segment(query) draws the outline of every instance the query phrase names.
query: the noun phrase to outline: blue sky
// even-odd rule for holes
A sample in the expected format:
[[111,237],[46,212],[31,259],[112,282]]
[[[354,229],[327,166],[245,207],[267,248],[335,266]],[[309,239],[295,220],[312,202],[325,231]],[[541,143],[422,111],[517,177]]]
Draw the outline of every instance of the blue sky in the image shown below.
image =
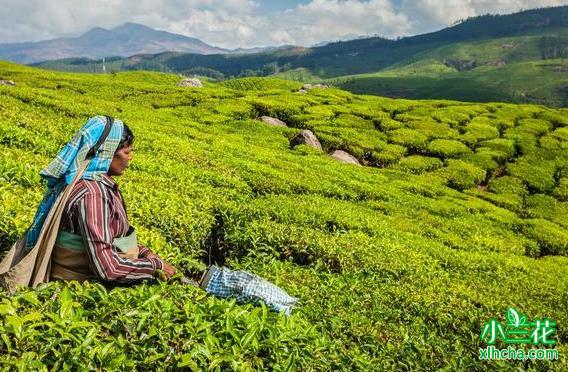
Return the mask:
[[[287,0],[273,1],[263,0],[259,1],[261,9],[268,14],[293,8],[300,4],[307,4],[312,0]],[[393,0],[391,2],[395,8],[400,7],[402,0]]]
[[299,4],[306,4],[310,2],[310,0],[288,0],[272,1],[262,0],[264,1],[259,1],[260,7],[265,14],[270,14],[288,9],[294,8]]
[[287,45],[310,46],[320,42],[342,40],[374,35],[392,38],[434,31],[449,26],[457,20],[488,13],[497,14],[510,13],[525,9],[548,6],[568,5],[568,0],[282,0],[278,1],[258,0],[42,0],[0,0],[2,19],[0,26],[0,43],[34,41],[81,34],[96,26],[111,28],[126,22],[135,22],[158,29],[198,38],[212,45],[228,48]]

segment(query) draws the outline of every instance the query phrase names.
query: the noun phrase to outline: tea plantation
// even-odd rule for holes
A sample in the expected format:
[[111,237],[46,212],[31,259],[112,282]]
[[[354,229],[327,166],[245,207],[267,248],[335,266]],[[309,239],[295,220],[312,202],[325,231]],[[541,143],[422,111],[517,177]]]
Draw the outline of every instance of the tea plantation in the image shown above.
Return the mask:
[[[290,318],[267,310],[265,306],[240,305],[174,282],[111,288],[97,283],[51,283],[10,295],[0,290],[0,367],[9,370],[155,370],[187,369],[248,370],[484,370],[491,367],[509,370],[568,370],[568,110],[527,105],[398,100],[353,94],[332,88],[299,93],[300,83],[274,79],[252,78],[205,84],[204,88],[180,88],[177,75],[141,72],[100,75],[56,73],[0,62],[0,79],[12,79],[17,85],[0,87],[0,251],[5,251],[29,226],[43,190],[38,173],[91,115],[108,114],[124,120],[134,131],[136,156],[129,170],[119,180],[133,225],[139,230],[139,239],[186,273],[202,270],[210,261],[248,270],[272,281],[301,300]],[[480,330],[492,317],[504,323],[506,309],[513,306],[530,319],[550,318],[557,323],[558,361],[479,361]],[[288,142],[302,129],[309,129],[321,140],[323,151],[302,145],[291,149]],[[327,154],[337,148],[356,156],[364,166],[342,164]],[[286,121],[290,127],[274,127],[256,119],[264,114]]]

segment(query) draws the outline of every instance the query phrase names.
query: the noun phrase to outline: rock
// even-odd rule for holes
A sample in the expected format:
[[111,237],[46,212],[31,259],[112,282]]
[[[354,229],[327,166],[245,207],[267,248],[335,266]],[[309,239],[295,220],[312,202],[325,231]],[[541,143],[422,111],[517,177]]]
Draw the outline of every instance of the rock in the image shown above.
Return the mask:
[[195,78],[188,78],[181,80],[178,84],[178,86],[185,87],[195,87],[199,88],[203,87],[202,83],[199,79]]
[[361,165],[357,158],[344,151],[340,150],[335,150],[331,155],[331,157],[337,160],[347,164],[352,164]]
[[320,143],[316,136],[309,130],[303,130],[290,141],[290,145],[293,147],[302,144],[321,150],[322,148]]
[[0,85],[14,86],[17,84],[14,81],[10,80],[0,80]]
[[506,62],[503,60],[496,60],[498,61],[494,61],[486,62],[486,65],[498,67],[502,67],[506,65]]
[[261,116],[259,119],[263,122],[270,125],[274,126],[283,127],[287,127],[287,124],[279,119],[268,116]]
[[307,91],[316,88],[322,89],[326,89],[330,87],[329,86],[325,84],[318,83],[316,84],[304,84],[301,89],[302,90]]
[[297,92],[300,93],[304,94],[307,93],[307,90],[303,89],[301,89]]

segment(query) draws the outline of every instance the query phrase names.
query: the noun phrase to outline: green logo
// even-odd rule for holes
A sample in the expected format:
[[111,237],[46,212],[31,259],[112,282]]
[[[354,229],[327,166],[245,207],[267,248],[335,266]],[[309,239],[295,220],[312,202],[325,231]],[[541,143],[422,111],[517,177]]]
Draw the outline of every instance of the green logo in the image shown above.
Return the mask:
[[499,338],[507,344],[529,344],[536,345],[540,344],[547,345],[555,345],[556,341],[551,339],[556,331],[556,323],[548,319],[540,319],[529,322],[526,316],[519,313],[516,309],[511,307],[507,309],[506,319],[507,318],[505,326],[494,318],[484,324],[480,335],[480,339],[487,342],[488,345],[494,345]]

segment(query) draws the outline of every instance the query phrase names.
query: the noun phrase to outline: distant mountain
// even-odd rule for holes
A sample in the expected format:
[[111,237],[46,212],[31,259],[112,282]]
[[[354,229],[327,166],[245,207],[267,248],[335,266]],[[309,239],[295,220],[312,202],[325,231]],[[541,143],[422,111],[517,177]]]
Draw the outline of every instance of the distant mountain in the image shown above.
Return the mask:
[[60,38],[36,42],[12,43],[0,44],[0,59],[9,60],[15,62],[29,64],[49,60],[68,58],[82,58],[99,59],[106,56],[119,56],[126,57],[138,54],[155,54],[169,51],[202,54],[224,53],[228,51],[207,44],[198,39],[168,32],[155,30],[146,26],[134,23],[126,23],[122,25],[109,30],[97,26],[79,37]]

